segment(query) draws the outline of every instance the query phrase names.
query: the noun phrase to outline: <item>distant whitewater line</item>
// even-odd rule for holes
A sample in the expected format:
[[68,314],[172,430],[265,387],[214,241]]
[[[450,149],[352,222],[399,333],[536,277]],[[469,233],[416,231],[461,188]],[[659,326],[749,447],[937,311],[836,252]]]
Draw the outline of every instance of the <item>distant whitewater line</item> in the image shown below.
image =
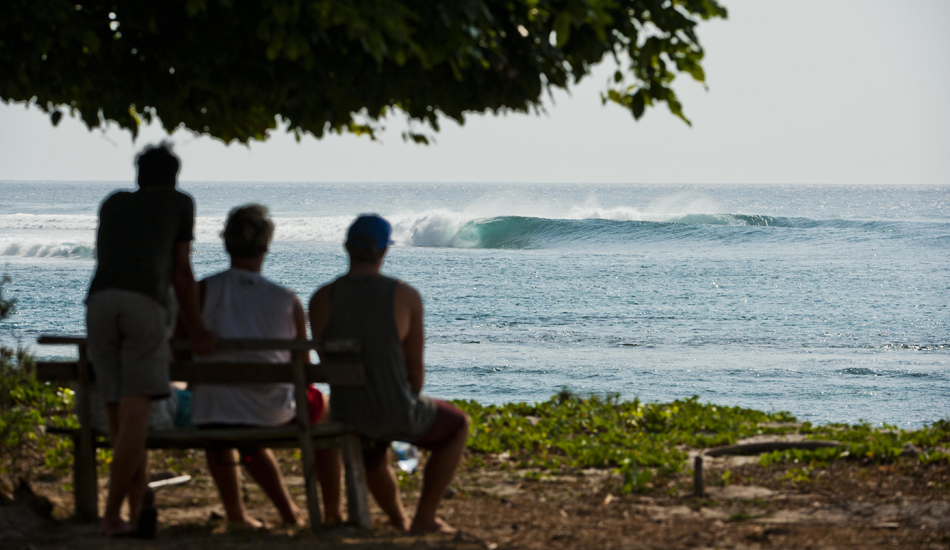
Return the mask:
[[[398,246],[421,247],[507,249],[553,248],[574,245],[624,245],[644,240],[748,238],[784,238],[786,233],[762,232],[764,228],[819,229],[859,229],[872,232],[892,232],[911,222],[884,222],[834,219],[820,220],[759,215],[700,213],[672,214],[644,213],[632,208],[599,209],[574,207],[565,218],[518,216],[476,217],[448,210],[436,210],[387,216],[393,224],[393,239]],[[93,256],[96,216],[86,215],[0,214],[0,255],[30,257],[74,257],[87,258]],[[337,216],[276,218],[275,241],[342,243],[352,216]],[[196,237],[199,242],[217,242],[224,221],[222,216],[196,218]],[[714,230],[714,225],[757,230],[738,234]],[[941,222],[938,240],[947,241],[947,224]],[[790,236],[799,239],[807,237],[799,231]]]
[[0,241],[0,256],[14,256],[32,258],[89,258],[93,257],[94,247],[90,245],[68,243],[16,242],[5,242]]

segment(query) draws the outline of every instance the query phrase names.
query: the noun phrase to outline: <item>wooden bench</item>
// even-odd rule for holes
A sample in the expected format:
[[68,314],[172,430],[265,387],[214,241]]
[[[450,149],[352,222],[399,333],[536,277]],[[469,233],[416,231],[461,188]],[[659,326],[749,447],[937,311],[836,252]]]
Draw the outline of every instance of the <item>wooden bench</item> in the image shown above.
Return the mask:
[[[362,458],[362,446],[359,434],[348,426],[338,423],[310,425],[305,387],[312,383],[327,383],[333,386],[357,386],[365,383],[364,368],[360,358],[358,341],[330,341],[324,346],[305,340],[224,339],[216,344],[219,351],[240,350],[290,350],[293,358],[290,363],[180,362],[170,363],[170,380],[194,383],[236,384],[292,383],[298,412],[295,425],[259,428],[150,430],[146,445],[151,449],[228,448],[249,445],[279,448],[300,448],[310,523],[312,530],[320,530],[321,516],[314,467],[314,447],[342,447],[349,522],[364,528],[371,527],[365,467]],[[43,335],[36,342],[46,345],[78,345],[78,361],[36,363],[37,378],[42,381],[75,383],[76,407],[80,427],[75,430],[48,430],[74,437],[74,490],[76,516],[84,521],[98,518],[98,489],[96,449],[110,447],[107,436],[94,431],[91,425],[90,389],[95,383],[86,348],[86,338],[78,336]],[[311,350],[318,350],[322,359],[321,364],[309,365],[308,356]],[[189,350],[188,342],[172,341],[175,350]]]

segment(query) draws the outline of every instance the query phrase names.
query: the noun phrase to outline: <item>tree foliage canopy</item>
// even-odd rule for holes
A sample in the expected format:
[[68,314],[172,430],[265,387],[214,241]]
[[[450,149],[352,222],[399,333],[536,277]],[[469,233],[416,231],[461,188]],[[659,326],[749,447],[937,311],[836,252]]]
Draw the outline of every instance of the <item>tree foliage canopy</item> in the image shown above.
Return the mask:
[[601,98],[620,104],[640,119],[646,107],[664,101],[673,113],[688,122],[670,84],[678,72],[703,82],[702,51],[695,29],[698,21],[727,15],[717,0],[418,0],[119,0],[87,3],[83,0],[6,0],[0,22],[0,99],[9,102],[34,102],[58,124],[64,110],[79,116],[90,129],[111,120],[135,134],[140,123],[158,116],[169,133],[181,126],[230,142],[264,138],[281,117],[298,137],[306,132],[321,137],[327,132],[375,133],[389,112],[403,113],[411,122],[408,138],[425,142],[426,127],[438,132],[441,116],[463,123],[465,113],[539,110],[545,90],[569,87],[590,73],[593,65],[610,56],[619,68]]

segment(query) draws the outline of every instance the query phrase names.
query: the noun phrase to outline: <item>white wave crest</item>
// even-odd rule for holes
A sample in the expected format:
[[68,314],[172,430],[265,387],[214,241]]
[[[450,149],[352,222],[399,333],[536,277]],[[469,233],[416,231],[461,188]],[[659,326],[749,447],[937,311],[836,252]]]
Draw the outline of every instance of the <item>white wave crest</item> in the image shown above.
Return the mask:
[[565,219],[579,220],[590,219],[600,219],[620,221],[641,221],[647,218],[644,213],[635,208],[629,207],[623,207],[607,208],[587,206],[575,206],[570,209]]
[[94,248],[90,245],[85,244],[54,242],[38,242],[34,241],[20,242],[0,241],[0,256],[34,258],[59,258],[92,257]]
[[588,200],[584,204],[571,207],[568,211],[566,218],[575,220],[592,219],[602,219],[620,221],[637,221],[660,222],[678,221],[691,215],[702,214],[714,214],[720,211],[719,206],[709,197],[700,193],[684,192],[670,195],[656,199],[643,209],[625,206],[609,207],[602,207],[597,200]]
[[[451,247],[466,248],[478,246],[479,235],[468,222],[506,216],[518,216],[573,220],[604,219],[619,221],[641,221],[676,222],[720,211],[710,198],[697,193],[681,193],[657,199],[644,208],[628,206],[602,206],[595,197],[579,205],[554,207],[523,202],[504,202],[497,199],[489,204],[471,204],[460,210],[436,209],[421,211],[407,211],[385,215],[393,225],[393,240],[397,246],[424,247]],[[97,216],[88,214],[0,214],[0,256],[61,257],[90,256],[94,247]],[[347,228],[355,216],[347,215],[308,217],[275,217],[275,241],[343,243]],[[220,234],[225,224],[226,215],[197,216],[195,227],[196,240],[203,244],[220,242]]]
[[[465,242],[460,242],[459,231],[472,218],[461,213],[447,210],[432,210],[418,213],[409,213],[384,216],[393,225],[392,239],[397,246],[430,247],[442,247],[465,246]],[[274,239],[278,241],[289,241],[341,243],[345,241],[346,231],[356,216],[327,216],[308,218],[274,218],[275,230]],[[199,240],[218,239],[225,220],[214,218],[199,218],[196,225],[196,235]]]
[[[312,217],[272,218],[275,225],[274,241],[331,242],[343,243],[346,230],[353,217],[349,216],[330,216],[328,217]],[[220,234],[224,228],[226,216],[197,217],[195,231],[197,241],[212,242],[220,240]]]
[[471,219],[460,213],[447,210],[435,210],[416,214],[412,214],[393,217],[393,241],[400,245],[422,247],[451,247],[466,246],[465,242],[459,242],[459,231]]

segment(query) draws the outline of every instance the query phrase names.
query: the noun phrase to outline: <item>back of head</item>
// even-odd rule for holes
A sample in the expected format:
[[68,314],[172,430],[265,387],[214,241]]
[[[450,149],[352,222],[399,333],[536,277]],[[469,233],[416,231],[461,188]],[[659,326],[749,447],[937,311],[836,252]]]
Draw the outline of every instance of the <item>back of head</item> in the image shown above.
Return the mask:
[[376,214],[361,214],[348,229],[345,246],[352,263],[378,263],[392,242],[390,238],[391,234],[391,226],[388,221]]
[[251,258],[259,256],[267,252],[269,244],[273,236],[274,225],[269,217],[267,207],[257,204],[249,204],[232,209],[229,214],[225,228],[221,235],[224,240],[226,249],[229,255],[236,258]]
[[137,175],[137,181],[140,188],[174,187],[177,181],[177,177],[180,167],[180,159],[172,152],[170,143],[163,142],[157,145],[146,146],[136,157]]

